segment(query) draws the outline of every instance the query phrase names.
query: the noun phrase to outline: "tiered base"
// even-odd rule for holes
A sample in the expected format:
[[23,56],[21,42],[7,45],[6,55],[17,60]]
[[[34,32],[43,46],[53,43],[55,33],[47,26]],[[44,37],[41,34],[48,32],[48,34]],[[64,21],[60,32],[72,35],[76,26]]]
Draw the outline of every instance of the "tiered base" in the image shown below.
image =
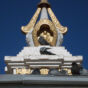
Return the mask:
[[[15,74],[19,73],[18,71],[22,72],[24,74],[29,73],[27,74],[31,73],[30,69],[39,68],[49,68],[47,69],[52,68],[57,68],[66,69],[70,69],[72,64],[72,62],[76,62],[77,64],[81,64],[83,59],[83,57],[81,56],[72,56],[72,54],[71,54],[63,47],[56,47],[44,46],[40,46],[40,47],[24,47],[24,49],[16,56],[7,56],[5,57],[5,61],[7,65],[7,67],[5,67],[5,71],[8,73],[12,73]],[[54,55],[44,55],[40,53],[40,51],[41,47],[42,47],[49,48],[51,48],[46,51],[56,54]]]

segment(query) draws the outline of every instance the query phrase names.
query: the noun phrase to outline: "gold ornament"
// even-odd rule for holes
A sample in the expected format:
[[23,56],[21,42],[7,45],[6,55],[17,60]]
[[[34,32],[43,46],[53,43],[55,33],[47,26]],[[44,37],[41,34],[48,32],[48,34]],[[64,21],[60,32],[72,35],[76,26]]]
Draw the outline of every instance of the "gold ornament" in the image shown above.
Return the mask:
[[62,34],[64,34],[68,31],[67,27],[63,27],[58,20],[54,14],[51,8],[48,8],[48,12],[56,28],[58,28]]
[[[35,46],[39,46],[40,45],[38,41],[39,37],[42,36],[43,36],[45,40],[51,44],[53,46],[57,45],[56,44],[57,37],[57,33],[56,29],[54,25],[50,20],[46,19],[43,19],[39,21],[36,25],[33,31],[33,33],[32,33]],[[45,29],[44,28],[40,28],[44,25]],[[49,29],[48,31],[47,27],[48,25]],[[41,32],[39,36],[38,33],[40,32]],[[52,34],[52,35],[51,36],[51,34]]]
[[41,76],[42,75],[48,75],[49,71],[49,69],[45,68],[44,68],[40,69]]
[[16,74],[31,74],[31,69],[21,68],[17,68],[16,70]]
[[29,22],[27,26],[22,26],[21,29],[23,33],[27,34],[34,26],[38,18],[39,14],[41,10],[41,8],[38,8],[30,22]]

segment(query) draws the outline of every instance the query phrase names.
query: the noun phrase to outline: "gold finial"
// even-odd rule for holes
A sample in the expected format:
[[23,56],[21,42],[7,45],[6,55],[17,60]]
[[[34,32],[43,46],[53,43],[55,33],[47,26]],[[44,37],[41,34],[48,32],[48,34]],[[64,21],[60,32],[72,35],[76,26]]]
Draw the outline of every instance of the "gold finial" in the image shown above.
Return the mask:
[[48,0],[41,0],[42,3],[48,2]]
[[38,3],[38,7],[42,8],[43,7],[49,8],[50,7],[50,3],[49,5],[48,0],[41,0],[39,4]]

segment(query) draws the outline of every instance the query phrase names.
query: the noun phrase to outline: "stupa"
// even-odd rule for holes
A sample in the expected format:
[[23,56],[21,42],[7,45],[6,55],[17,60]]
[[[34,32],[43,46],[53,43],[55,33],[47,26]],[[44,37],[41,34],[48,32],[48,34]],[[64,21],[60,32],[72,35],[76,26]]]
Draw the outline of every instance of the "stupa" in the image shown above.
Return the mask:
[[[5,69],[6,73],[11,74],[31,74],[33,70],[37,68],[40,69],[41,74],[48,74],[49,70],[53,68],[54,69],[62,70],[62,69],[67,71],[70,76],[71,72],[72,63],[75,62],[80,66],[83,60],[83,56],[74,56],[63,46],[62,45],[64,34],[66,34],[68,30],[67,27],[62,26],[59,21],[56,17],[51,8],[51,6],[48,2],[47,0],[41,0],[41,1],[38,5],[37,9],[34,15],[30,21],[27,25],[28,26],[23,26],[22,25],[21,30],[26,36],[26,41],[28,45],[29,46],[23,47],[23,49],[15,56],[5,56],[5,61],[6,65]],[[39,17],[39,21],[38,19]]]

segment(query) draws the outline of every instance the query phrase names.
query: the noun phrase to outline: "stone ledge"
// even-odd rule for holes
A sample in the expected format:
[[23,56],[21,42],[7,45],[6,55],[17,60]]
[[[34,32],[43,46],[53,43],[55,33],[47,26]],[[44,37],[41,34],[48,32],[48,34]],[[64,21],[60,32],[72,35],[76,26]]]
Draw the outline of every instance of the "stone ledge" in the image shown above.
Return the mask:
[[49,76],[35,75],[0,75],[0,88],[88,88],[88,76]]
[[88,76],[52,76],[44,75],[46,76],[42,75],[0,75],[0,84],[3,83],[15,83],[30,84],[52,84],[63,85],[61,84],[67,85],[71,84],[71,85],[75,84],[73,85],[88,85]]

